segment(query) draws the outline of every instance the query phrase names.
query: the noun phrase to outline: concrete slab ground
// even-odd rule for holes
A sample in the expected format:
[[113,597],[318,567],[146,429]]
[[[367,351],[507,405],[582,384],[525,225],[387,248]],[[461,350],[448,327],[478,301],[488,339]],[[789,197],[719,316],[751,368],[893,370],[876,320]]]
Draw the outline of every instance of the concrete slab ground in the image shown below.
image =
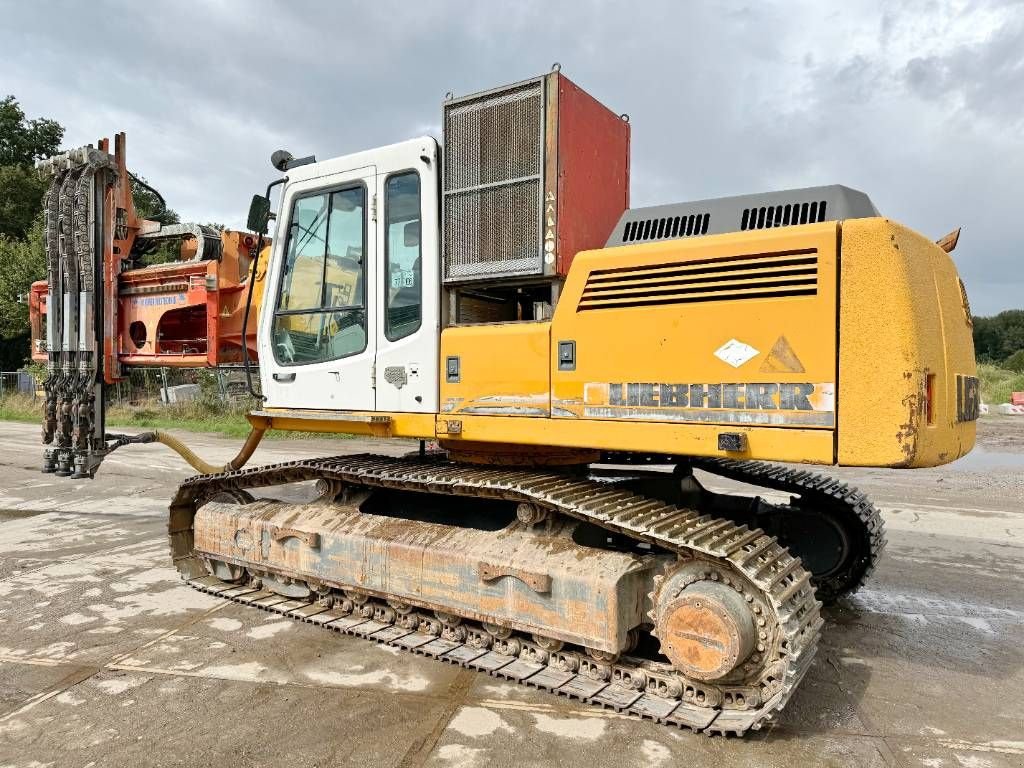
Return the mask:
[[[837,473],[869,490],[886,514],[890,543],[876,576],[860,593],[829,610],[818,657],[791,704],[769,728],[743,739],[708,738],[633,719],[213,598],[183,586],[166,556],[165,509],[173,489],[191,470],[161,446],[131,447],[114,454],[92,483],[39,475],[38,427],[0,422],[0,766],[380,766],[455,768],[571,765],[604,766],[920,766],[924,768],[994,768],[1024,765],[1024,420],[996,419],[981,422],[981,452],[956,466],[909,472],[841,470]],[[266,441],[253,463],[365,451],[403,453],[410,446],[362,440]],[[236,440],[190,435],[202,455],[224,461],[236,452]]]

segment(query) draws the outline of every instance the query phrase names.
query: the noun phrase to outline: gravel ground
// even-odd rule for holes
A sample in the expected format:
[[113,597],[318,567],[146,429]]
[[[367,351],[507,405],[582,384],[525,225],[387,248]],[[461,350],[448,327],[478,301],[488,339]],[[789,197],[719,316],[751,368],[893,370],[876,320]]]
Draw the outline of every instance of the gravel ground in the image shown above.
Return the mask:
[[[989,417],[980,422],[979,450],[958,463],[930,471],[836,470],[872,493],[887,521],[890,545],[871,583],[829,611],[817,658],[802,687],[774,725],[743,739],[710,738],[631,719],[429,660],[217,600],[182,586],[166,555],[166,503],[189,468],[158,445],[119,450],[91,483],[40,476],[37,426],[0,422],[0,766],[326,766],[330,765],[483,767],[572,765],[605,766],[897,766],[989,768],[1024,765],[1024,513],[1024,419]],[[404,452],[408,446],[361,440],[266,442],[253,463],[366,450]],[[189,440],[213,460],[227,460],[239,441],[196,435]]]

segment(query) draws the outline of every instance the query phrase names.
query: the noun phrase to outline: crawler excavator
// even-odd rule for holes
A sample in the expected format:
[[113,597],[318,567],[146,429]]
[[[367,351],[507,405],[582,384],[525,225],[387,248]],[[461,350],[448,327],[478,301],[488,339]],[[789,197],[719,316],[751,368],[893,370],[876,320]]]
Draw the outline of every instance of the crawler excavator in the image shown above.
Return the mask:
[[[118,314],[126,260],[147,227],[131,207],[122,136],[39,163],[53,181],[46,199],[48,257],[45,471],[91,478],[108,452],[131,443],[161,441],[176,449],[201,473],[182,483],[169,507],[170,558],[188,585],[226,599],[653,720],[702,732],[737,734],[760,728],[783,708],[812,662],[822,623],[821,606],[857,589],[872,572],[884,544],[882,519],[865,495],[807,465],[913,468],[943,465],[973,447],[979,399],[967,297],[950,256],[955,236],[937,243],[880,215],[866,194],[837,185],[640,208],[629,207],[629,124],[556,70],[540,77],[442,102],[443,147],[427,136],[323,161],[275,152],[277,175],[249,208],[254,244],[241,329],[253,322],[254,343],[238,347],[247,363],[257,357],[261,383],[250,438],[226,466],[209,466],[169,435],[110,435],[104,426],[103,391],[131,365],[165,364],[126,356],[133,339]],[[408,456],[345,455],[245,468],[266,430],[351,433],[411,441]],[[305,504],[274,500],[263,492],[298,482],[311,490]],[[770,499],[723,493],[710,476],[770,490]],[[218,314],[216,279],[206,285],[211,315]]]

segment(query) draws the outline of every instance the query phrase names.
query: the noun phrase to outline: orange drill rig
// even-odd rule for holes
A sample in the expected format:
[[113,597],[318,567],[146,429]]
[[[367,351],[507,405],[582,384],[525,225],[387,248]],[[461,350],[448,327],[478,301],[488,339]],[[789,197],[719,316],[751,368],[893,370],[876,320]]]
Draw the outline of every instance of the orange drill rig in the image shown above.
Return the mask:
[[[880,216],[866,195],[844,187],[821,187],[645,208],[628,208],[629,124],[556,71],[535,79],[443,102],[444,149],[428,136],[324,161],[274,153],[281,191],[255,336],[263,392],[244,449],[224,467],[210,466],[167,435],[108,436],[103,428],[102,387],[117,378],[131,330],[116,322],[118,266],[141,230],[123,193],[123,155],[88,148],[43,166],[55,176],[47,200],[50,263],[46,467],[90,477],[108,451],[127,443],[160,440],[177,449],[202,473],[182,484],[170,506],[169,533],[172,559],[188,584],[222,597],[641,716],[710,733],[756,730],[784,706],[812,661],[821,625],[820,606],[856,589],[870,573],[884,543],[881,517],[862,493],[826,476],[767,462],[912,468],[947,463],[972,449],[979,398],[966,295],[945,247]],[[441,450],[397,457],[342,456],[243,469],[261,437],[270,428],[438,441]],[[782,493],[781,502],[717,492],[702,485],[698,471]],[[317,491],[303,504],[256,497],[259,489],[312,481]],[[253,200],[248,227],[265,234],[271,217],[270,189]]]

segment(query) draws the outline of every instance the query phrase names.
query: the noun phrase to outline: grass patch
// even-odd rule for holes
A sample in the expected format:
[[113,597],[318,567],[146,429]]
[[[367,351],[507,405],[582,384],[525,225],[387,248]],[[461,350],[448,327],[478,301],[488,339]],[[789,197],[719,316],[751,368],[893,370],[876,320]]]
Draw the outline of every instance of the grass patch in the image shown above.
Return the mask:
[[[250,426],[245,417],[249,410],[247,405],[239,404],[213,405],[199,401],[164,405],[157,401],[134,404],[114,404],[107,407],[107,426],[212,433],[243,439],[250,432]],[[43,403],[41,398],[34,399],[29,395],[15,394],[0,399],[0,420],[41,423],[43,415]],[[272,430],[266,433],[265,439],[324,438],[348,439],[352,435],[297,432]]]
[[[232,437],[244,438],[250,432],[250,426],[245,416],[249,409],[231,405],[209,405],[198,402],[164,404],[155,402],[135,405],[116,404],[107,408],[107,426],[214,433]],[[276,436],[272,430],[267,436]]]
[[1019,373],[990,364],[978,364],[978,374],[981,384],[982,399],[986,404],[995,405],[1010,402],[1011,392],[1024,391],[1024,373]]
[[37,422],[41,424],[42,418],[42,408],[41,401],[35,403],[31,397],[20,394],[4,396],[0,401],[0,420],[28,422]]

